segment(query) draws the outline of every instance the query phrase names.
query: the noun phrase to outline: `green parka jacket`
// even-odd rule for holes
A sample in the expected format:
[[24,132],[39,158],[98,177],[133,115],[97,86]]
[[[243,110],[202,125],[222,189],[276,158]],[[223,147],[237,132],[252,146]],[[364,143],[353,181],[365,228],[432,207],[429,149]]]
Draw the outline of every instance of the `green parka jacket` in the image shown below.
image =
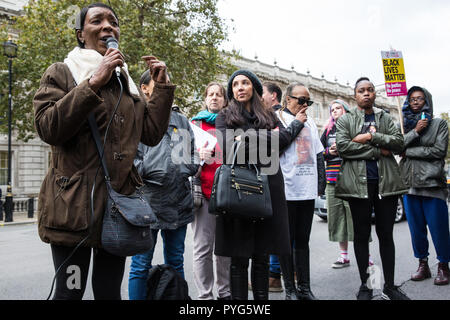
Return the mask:
[[405,185],[414,188],[446,188],[445,158],[447,153],[449,136],[449,129],[446,120],[433,117],[433,102],[431,93],[424,88],[418,87],[410,87],[403,109],[404,111],[410,109],[409,100],[411,93],[418,88],[424,92],[427,106],[430,113],[433,118],[426,129],[419,134],[413,129],[404,134],[405,147],[404,156],[400,162],[400,168]]
[[336,196],[343,199],[354,198],[360,198],[364,199],[368,198],[366,164],[366,160],[378,160],[379,184],[379,195],[383,197],[402,194],[406,193],[408,189],[404,184],[400,175],[399,167],[393,155],[386,157],[381,154],[381,148],[389,150],[393,153],[398,153],[402,151],[404,146],[404,142],[402,134],[395,124],[391,116],[382,110],[374,107],[375,119],[378,128],[376,133],[372,133],[372,139],[368,144],[363,144],[352,142],[352,139],[361,133],[364,122],[365,112],[358,108],[354,108],[339,118],[336,124],[337,130],[336,142],[338,152],[343,160],[341,168],[337,178],[336,191]]

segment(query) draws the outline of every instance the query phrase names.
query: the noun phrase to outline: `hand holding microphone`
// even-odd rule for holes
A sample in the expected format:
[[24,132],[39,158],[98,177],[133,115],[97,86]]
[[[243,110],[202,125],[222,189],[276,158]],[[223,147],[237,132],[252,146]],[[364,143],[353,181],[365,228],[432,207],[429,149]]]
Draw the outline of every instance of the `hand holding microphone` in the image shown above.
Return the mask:
[[[118,51],[119,46],[118,41],[113,37],[111,37],[106,40],[106,45],[108,49],[112,48],[113,49],[117,49]],[[120,66],[116,66],[115,70],[116,74],[117,77],[120,78]],[[122,64],[123,66],[123,63]]]
[[120,69],[124,64],[125,59],[122,53],[118,49],[118,43],[116,39],[110,36],[106,41],[107,50],[96,72],[92,76],[89,80],[89,85],[94,92],[96,92],[103,86],[107,84],[111,77],[114,70],[115,70],[118,77],[120,76]]

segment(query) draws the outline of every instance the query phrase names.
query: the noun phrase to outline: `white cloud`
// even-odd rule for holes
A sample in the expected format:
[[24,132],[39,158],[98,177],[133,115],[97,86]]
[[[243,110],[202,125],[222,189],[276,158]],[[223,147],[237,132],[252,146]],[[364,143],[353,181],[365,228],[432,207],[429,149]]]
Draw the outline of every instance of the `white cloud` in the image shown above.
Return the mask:
[[377,84],[382,84],[384,80],[380,51],[392,48],[403,52],[408,86],[419,85],[426,87],[432,94],[437,113],[450,111],[450,91],[447,84],[447,77],[450,73],[450,19],[450,2],[442,0],[427,1],[385,0],[360,1],[356,0],[337,1],[329,0],[301,1],[275,0],[219,0],[219,12],[236,30],[230,33],[230,41],[223,47],[227,49],[237,48],[245,57],[252,58],[257,54],[260,61],[272,64],[275,59],[280,67],[289,68],[293,65],[297,71],[305,73],[308,68],[313,75],[319,77],[323,71],[326,78],[332,80],[336,77],[342,83],[349,81],[351,85],[362,75],[368,76]]

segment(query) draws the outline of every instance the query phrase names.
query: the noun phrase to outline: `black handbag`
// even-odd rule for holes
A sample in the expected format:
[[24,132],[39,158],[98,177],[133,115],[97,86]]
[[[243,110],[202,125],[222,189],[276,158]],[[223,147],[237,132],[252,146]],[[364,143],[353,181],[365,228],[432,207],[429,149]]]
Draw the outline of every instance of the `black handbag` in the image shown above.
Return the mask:
[[[158,220],[148,202],[144,198],[142,191],[138,190],[134,193],[130,195],[123,195],[117,192],[112,188],[108,171],[103,156],[103,148],[100,142],[100,138],[97,125],[94,116],[91,114],[88,118],[89,123],[101,161],[105,176],[105,181],[107,188],[108,197],[103,219],[101,241],[103,249],[112,254],[119,256],[131,256],[149,251],[154,245],[154,241],[151,230],[150,225]],[[94,203],[91,203],[92,208]]]
[[262,220],[273,217],[272,207],[269,187],[268,176],[261,174],[257,166],[253,164],[243,165],[237,165],[236,160],[240,142],[236,141],[233,145],[233,159],[232,164],[223,164],[216,170],[208,209],[209,213],[219,216],[227,216],[237,218],[252,220]]

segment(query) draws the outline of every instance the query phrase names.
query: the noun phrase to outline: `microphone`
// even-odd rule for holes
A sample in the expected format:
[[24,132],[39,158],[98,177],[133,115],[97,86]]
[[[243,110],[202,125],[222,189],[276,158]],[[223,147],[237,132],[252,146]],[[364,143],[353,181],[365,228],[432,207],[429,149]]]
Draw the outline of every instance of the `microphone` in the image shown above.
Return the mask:
[[[118,49],[119,47],[118,41],[113,37],[109,37],[108,39],[107,37],[106,44],[107,48],[110,49],[108,48]],[[118,66],[115,69],[116,75],[119,79],[120,77],[120,67]]]

